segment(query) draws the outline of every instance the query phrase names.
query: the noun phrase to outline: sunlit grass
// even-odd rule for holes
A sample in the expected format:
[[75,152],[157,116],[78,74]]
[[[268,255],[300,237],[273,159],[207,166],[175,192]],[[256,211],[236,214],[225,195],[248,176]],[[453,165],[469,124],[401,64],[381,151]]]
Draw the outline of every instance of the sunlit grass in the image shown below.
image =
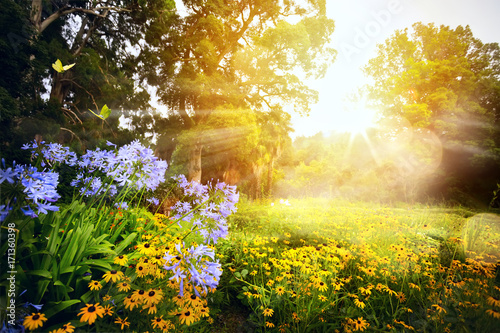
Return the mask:
[[221,246],[225,263],[225,286],[219,289],[236,293],[243,307],[251,312],[247,320],[257,331],[300,332],[404,331],[439,332],[490,332],[499,325],[500,291],[496,277],[496,263],[499,257],[495,248],[500,240],[498,215],[478,216],[469,210],[420,206],[386,207],[373,204],[313,200],[290,200],[289,204],[276,202],[241,203],[239,211],[232,219],[231,238]]

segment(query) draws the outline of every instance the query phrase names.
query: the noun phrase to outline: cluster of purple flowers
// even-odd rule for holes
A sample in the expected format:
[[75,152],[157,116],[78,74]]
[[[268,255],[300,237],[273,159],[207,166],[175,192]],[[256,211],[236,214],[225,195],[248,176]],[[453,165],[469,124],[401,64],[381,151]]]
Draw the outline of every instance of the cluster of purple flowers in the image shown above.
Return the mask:
[[[167,163],[155,157],[152,150],[135,141],[118,149],[110,142],[107,146],[114,146],[112,150],[102,150],[98,148],[90,151],[78,158],[76,154],[60,144],[33,141],[33,142],[23,145],[22,149],[31,151],[32,159],[40,159],[42,168],[53,168],[57,165],[65,164],[77,168],[78,172],[76,178],[71,181],[70,185],[77,188],[81,196],[93,196],[105,194],[110,197],[114,197],[118,192],[118,187],[125,187],[135,190],[154,190],[164,181]],[[59,208],[52,204],[60,198],[56,190],[58,183],[58,173],[51,171],[39,171],[34,167],[20,165],[6,168],[3,160],[3,166],[0,170],[0,183],[18,184],[22,186],[26,198],[6,198],[0,207],[0,217],[1,221],[5,220],[12,208],[13,201],[26,200],[26,205],[21,205],[21,210],[28,216],[35,217],[42,213],[46,214],[48,210],[55,211]],[[120,202],[119,206],[124,209],[128,206],[126,202]]]
[[50,211],[57,211],[58,207],[52,204],[57,201],[60,197],[56,190],[58,183],[58,173],[52,172],[38,171],[36,167],[21,165],[14,165],[13,167],[5,168],[5,163],[2,158],[3,169],[0,169],[0,184],[6,182],[14,186],[20,185],[24,194],[24,198],[6,198],[7,202],[0,206],[0,221],[4,221],[12,208],[12,204],[18,201],[22,202],[20,209],[26,215],[32,217],[37,217],[40,213],[46,214]]
[[[200,287],[207,293],[207,288],[217,288],[222,272],[221,266],[218,260],[214,261],[215,254],[213,250],[205,245],[191,246],[191,248],[186,248],[184,242],[175,244],[175,247],[182,260],[174,260],[177,256],[177,254],[171,254],[167,252],[164,257],[167,264],[163,267],[167,270],[171,270],[174,274],[170,279],[175,279],[180,285],[180,290],[179,295],[183,297],[184,285],[184,279],[188,278],[192,285]],[[199,297],[200,295],[197,289],[193,288],[196,295]],[[172,265],[167,265],[172,262],[176,262]],[[213,260],[209,262],[208,257]]]
[[[228,233],[227,217],[236,211],[236,204],[239,199],[239,194],[236,190],[236,186],[230,186],[222,182],[217,183],[215,186],[211,184],[203,185],[196,182],[188,182],[183,174],[174,177],[184,194],[189,200],[178,201],[173,207],[174,218],[180,220],[188,222],[192,222],[192,230],[201,235],[207,243],[217,243],[218,238],[225,238]],[[196,207],[197,214],[193,214]]]

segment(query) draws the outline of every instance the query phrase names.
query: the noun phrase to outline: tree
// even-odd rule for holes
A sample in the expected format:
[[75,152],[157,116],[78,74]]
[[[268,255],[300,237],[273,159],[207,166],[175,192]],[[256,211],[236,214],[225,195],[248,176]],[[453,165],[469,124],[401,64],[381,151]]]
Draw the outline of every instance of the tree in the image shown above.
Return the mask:
[[[325,16],[325,0],[298,1],[244,0],[233,1],[215,0],[204,1],[186,0],[184,4],[188,14],[177,19],[169,33],[156,36],[151,42],[156,44],[159,58],[158,73],[147,78],[151,84],[158,84],[160,98],[171,111],[179,114],[187,131],[200,128],[216,108],[228,105],[240,110],[249,110],[261,112],[282,111],[284,104],[294,105],[299,112],[308,113],[310,104],[316,100],[317,94],[304,86],[293,71],[299,69],[308,75],[321,76],[334,57],[335,51],[325,46],[334,27],[333,22]],[[203,144],[201,135],[191,135],[189,146],[188,179],[201,181],[201,160]],[[293,24],[284,20],[293,17],[301,20]],[[261,169],[256,165],[255,172]]]
[[[102,124],[95,124],[95,119],[87,109],[99,110],[105,103],[117,114],[117,110],[135,110],[149,108],[149,93],[138,80],[138,72],[153,71],[152,60],[146,56],[149,46],[145,41],[151,31],[161,31],[169,28],[169,17],[173,15],[174,1],[157,0],[149,1],[132,0],[120,1],[86,1],[0,0],[2,5],[0,40],[2,44],[2,59],[1,66],[5,79],[0,81],[0,97],[3,109],[12,109],[7,113],[2,113],[2,129],[9,134],[2,138],[4,144],[18,134],[25,140],[27,134],[32,139],[35,133],[60,141],[77,139],[80,143],[87,133]],[[51,65],[59,58],[64,64],[77,63],[75,67],[62,73],[53,71]],[[116,128],[110,120],[106,125],[110,134],[116,136]]]
[[[398,31],[384,43],[378,46],[377,56],[369,61],[364,70],[375,82],[368,89],[370,95],[383,109],[386,116],[397,116],[405,118],[418,134],[418,128],[432,131],[440,140],[443,148],[441,169],[445,177],[436,178],[441,185],[437,190],[446,196],[449,183],[444,178],[454,179],[461,191],[482,191],[486,181],[492,181],[492,176],[500,166],[499,151],[498,123],[500,82],[500,49],[497,43],[485,44],[473,36],[469,27],[458,26],[455,30],[445,26],[437,27],[433,24],[415,23],[412,28]],[[482,179],[478,182],[477,176],[488,174],[488,179]]]

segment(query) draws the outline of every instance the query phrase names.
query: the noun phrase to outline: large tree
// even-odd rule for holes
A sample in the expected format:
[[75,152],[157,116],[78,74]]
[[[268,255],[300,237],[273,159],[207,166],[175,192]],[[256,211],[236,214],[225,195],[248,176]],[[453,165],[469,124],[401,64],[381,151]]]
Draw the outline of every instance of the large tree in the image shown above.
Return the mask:
[[[168,29],[170,17],[174,14],[175,1],[158,0],[94,1],[1,0],[0,18],[1,68],[4,75],[0,82],[0,98],[2,102],[2,115],[2,143],[10,142],[17,136],[32,139],[35,133],[51,139],[77,139],[81,142],[95,126],[88,109],[98,110],[106,103],[112,110],[137,110],[149,107],[149,92],[138,80],[137,73],[155,69],[151,64],[153,59],[146,57],[148,45],[145,41],[151,31],[159,32]],[[65,64],[76,63],[75,67],[62,73],[55,72],[51,66],[58,58]],[[108,133],[116,132],[117,120],[108,122]],[[103,130],[94,132],[103,137]]]
[[[171,111],[179,114],[187,131],[199,132],[215,109],[227,105],[238,110],[249,110],[263,112],[282,111],[285,105],[294,107],[297,112],[308,113],[310,104],[316,101],[317,94],[305,86],[298,78],[297,71],[301,71],[308,75],[321,76],[334,57],[335,51],[326,46],[334,27],[333,22],[325,16],[325,0],[295,1],[251,0],[212,0],[206,1],[184,0],[186,15],[178,17],[172,29],[166,34],[159,34],[149,41],[157,46],[158,62],[158,72],[148,77],[149,83],[159,86],[159,96]],[[193,135],[189,144],[188,179],[201,181],[201,163],[203,136]]]
[[453,194],[449,191],[477,191],[488,189],[487,181],[493,184],[498,177],[500,143],[498,135],[499,116],[500,68],[500,49],[497,43],[485,44],[473,36],[469,27],[459,26],[455,29],[445,26],[438,27],[433,24],[416,23],[409,29],[398,31],[383,44],[378,45],[378,53],[365,68],[365,73],[375,81],[369,88],[370,96],[378,101],[386,116],[398,116],[403,118],[418,132],[418,128],[432,131],[439,139],[443,148],[441,168],[441,177],[435,178],[441,186],[434,188],[447,197]]

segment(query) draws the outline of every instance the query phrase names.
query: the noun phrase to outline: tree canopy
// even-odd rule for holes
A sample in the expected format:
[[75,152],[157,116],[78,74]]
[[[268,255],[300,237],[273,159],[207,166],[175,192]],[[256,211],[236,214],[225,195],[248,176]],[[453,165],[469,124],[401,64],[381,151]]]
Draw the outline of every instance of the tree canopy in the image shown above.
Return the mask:
[[[441,169],[445,175],[434,179],[440,185],[436,189],[446,196],[450,190],[471,191],[485,181],[478,182],[478,177],[485,174],[493,185],[500,165],[500,145],[498,128],[500,107],[499,103],[500,75],[500,49],[497,43],[485,44],[473,36],[469,27],[459,26],[455,29],[445,26],[438,27],[433,24],[416,23],[409,29],[398,31],[384,43],[379,45],[377,56],[369,61],[364,72],[375,81],[368,89],[371,97],[376,100],[386,116],[397,116],[404,119],[418,132],[423,132],[417,128],[429,130],[437,136],[441,142],[443,151]],[[460,188],[454,188],[453,183],[460,183]]]

